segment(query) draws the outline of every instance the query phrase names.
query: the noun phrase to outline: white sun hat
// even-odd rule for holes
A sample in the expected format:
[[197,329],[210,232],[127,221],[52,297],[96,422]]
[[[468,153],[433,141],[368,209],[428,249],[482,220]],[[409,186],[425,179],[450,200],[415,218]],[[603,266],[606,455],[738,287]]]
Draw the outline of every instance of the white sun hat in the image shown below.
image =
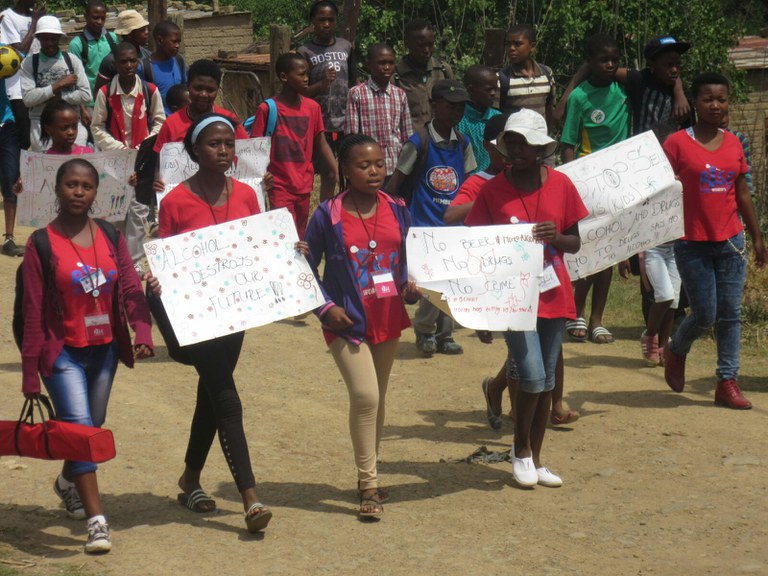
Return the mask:
[[504,141],[504,133],[513,132],[522,135],[530,146],[544,147],[544,157],[549,156],[553,154],[557,147],[557,142],[548,135],[547,126],[545,119],[542,115],[530,109],[523,108],[516,112],[512,113],[508,118],[505,124],[504,129],[496,138],[496,147],[504,156],[509,157],[506,150],[506,144]]

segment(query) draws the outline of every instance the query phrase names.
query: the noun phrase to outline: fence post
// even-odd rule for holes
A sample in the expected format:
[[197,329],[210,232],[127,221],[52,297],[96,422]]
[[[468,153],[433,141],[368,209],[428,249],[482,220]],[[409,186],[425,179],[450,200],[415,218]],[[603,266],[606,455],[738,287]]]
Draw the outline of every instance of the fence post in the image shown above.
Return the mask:
[[280,81],[275,71],[275,64],[278,56],[290,50],[291,34],[291,30],[289,26],[272,24],[269,29],[270,61],[270,82],[273,94],[278,94],[280,91]]

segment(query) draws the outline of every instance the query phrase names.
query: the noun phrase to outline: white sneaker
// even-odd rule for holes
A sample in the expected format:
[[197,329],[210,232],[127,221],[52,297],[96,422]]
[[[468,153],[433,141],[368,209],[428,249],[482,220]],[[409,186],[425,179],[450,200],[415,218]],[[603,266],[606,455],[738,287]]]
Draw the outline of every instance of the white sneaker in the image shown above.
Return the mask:
[[108,524],[99,520],[89,522],[87,528],[88,534],[88,538],[84,548],[86,553],[91,554],[106,553],[111,550],[110,530]]
[[538,480],[538,484],[548,487],[561,487],[563,483],[562,479],[558,476],[545,467],[536,468],[536,472]]
[[515,480],[520,486],[527,487],[535,486],[539,481],[539,479],[532,457],[522,458],[513,457],[512,460],[513,472],[513,476]]

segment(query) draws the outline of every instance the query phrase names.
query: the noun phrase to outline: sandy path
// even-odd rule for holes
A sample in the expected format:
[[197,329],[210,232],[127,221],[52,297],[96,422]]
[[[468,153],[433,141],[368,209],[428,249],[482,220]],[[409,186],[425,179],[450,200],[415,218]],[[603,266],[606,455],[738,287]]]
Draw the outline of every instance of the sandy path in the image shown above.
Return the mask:
[[[123,575],[185,574],[518,574],[569,575],[768,574],[767,482],[768,360],[758,351],[745,355],[742,384],[756,408],[745,413],[713,408],[713,344],[699,344],[689,366],[689,385],[682,396],[667,391],[661,370],[644,368],[638,358],[637,328],[616,330],[616,345],[568,344],[566,350],[567,401],[583,415],[573,426],[547,432],[546,463],[566,480],[563,489],[519,490],[512,482],[509,464],[488,465],[455,463],[483,444],[491,450],[507,449],[511,440],[510,422],[497,434],[486,426],[480,387],[481,376],[495,372],[506,352],[501,341],[485,347],[466,329],[456,334],[467,353],[459,357],[420,358],[406,333],[391,379],[381,476],[394,495],[381,522],[367,525],[356,520],[355,477],[346,421],[346,391],[321,338],[317,321],[311,317],[306,324],[281,323],[249,332],[236,376],[245,408],[246,428],[262,499],[273,507],[276,516],[262,539],[245,534],[239,497],[216,444],[204,475],[204,485],[217,499],[221,512],[212,516],[194,515],[174,501],[194,398],[194,371],[168,361],[162,349],[153,361],[118,371],[107,423],[118,440],[118,458],[101,467],[100,482],[114,537],[114,551],[106,557],[88,558],[81,553],[85,526],[67,519],[50,487],[58,464],[11,457],[0,458],[0,575],[6,567],[22,574],[100,574]],[[21,403],[19,358],[10,334],[11,296],[0,308],[0,419],[15,419]],[[10,296],[17,262],[0,257],[0,292]]]

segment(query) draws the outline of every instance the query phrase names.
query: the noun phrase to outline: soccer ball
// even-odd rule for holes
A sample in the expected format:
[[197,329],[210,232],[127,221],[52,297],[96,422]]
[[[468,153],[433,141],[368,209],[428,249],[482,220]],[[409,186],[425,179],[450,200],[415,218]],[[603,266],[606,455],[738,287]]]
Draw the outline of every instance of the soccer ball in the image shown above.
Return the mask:
[[10,46],[0,46],[0,79],[9,78],[18,72],[21,66],[22,57],[17,50]]

